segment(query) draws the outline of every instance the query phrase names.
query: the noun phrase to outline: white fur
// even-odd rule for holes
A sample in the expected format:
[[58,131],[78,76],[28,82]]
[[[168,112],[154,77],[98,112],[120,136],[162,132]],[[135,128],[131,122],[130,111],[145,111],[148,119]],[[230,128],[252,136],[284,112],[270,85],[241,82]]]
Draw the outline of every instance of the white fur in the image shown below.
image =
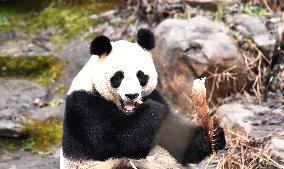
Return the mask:
[[67,168],[65,162],[65,157],[63,155],[63,151],[61,147],[60,152],[60,169],[66,169]]
[[167,168],[174,169],[186,169],[190,168],[188,166],[184,166],[184,167],[177,163],[175,159],[164,149],[159,146],[155,146],[151,151],[149,154],[146,159],[135,159],[121,158],[115,159],[111,158],[107,160],[103,161],[83,160],[78,161],[70,159],[64,158],[63,154],[61,152],[60,160],[65,162],[64,166],[60,164],[60,169],[112,169],[123,160],[126,161],[133,163],[135,167],[139,168],[150,169],[163,169]]
[[80,90],[91,91],[92,91],[93,83],[93,81],[92,72],[96,63],[96,60],[98,60],[98,56],[94,55],[92,55],[89,60],[86,64],[77,75],[73,80],[71,85],[69,89],[67,94],[69,95],[70,94],[74,91]]
[[101,161],[85,160],[74,160],[66,158],[64,156],[61,150],[60,155],[60,169],[113,169],[114,166],[119,163],[119,159],[111,159],[111,158],[105,161]]
[[[121,41],[111,42],[112,50],[108,56],[101,56],[101,58],[93,54],[87,63],[78,74],[73,81],[68,93],[69,94],[76,90],[92,91],[93,87],[102,95],[105,99],[114,101],[118,105],[120,105],[119,99],[125,99],[125,94],[129,94],[138,93],[139,95],[137,101],[141,100],[143,97],[148,95],[156,88],[158,75],[155,68],[152,57],[150,52],[144,49],[136,43],[132,43],[124,40],[119,40]],[[111,86],[110,79],[118,70],[124,72],[124,77],[119,88],[115,89]],[[142,88],[136,75],[139,70],[143,71],[149,78],[147,85]]]

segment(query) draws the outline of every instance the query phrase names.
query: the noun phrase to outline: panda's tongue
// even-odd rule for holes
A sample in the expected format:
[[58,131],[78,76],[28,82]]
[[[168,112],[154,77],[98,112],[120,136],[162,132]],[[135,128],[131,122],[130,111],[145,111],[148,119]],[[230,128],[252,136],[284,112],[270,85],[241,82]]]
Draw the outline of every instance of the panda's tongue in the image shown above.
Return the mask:
[[129,111],[133,111],[135,109],[135,105],[134,102],[129,101],[125,101],[124,104],[124,106],[125,110]]

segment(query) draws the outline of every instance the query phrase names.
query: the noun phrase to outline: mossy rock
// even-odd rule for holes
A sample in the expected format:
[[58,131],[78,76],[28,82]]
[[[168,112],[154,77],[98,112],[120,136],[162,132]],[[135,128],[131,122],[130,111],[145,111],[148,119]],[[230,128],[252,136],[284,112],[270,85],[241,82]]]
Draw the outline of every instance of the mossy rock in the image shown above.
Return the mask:
[[[22,133],[26,133],[25,137],[17,138],[0,137],[0,150],[2,150],[9,152],[16,152],[21,149],[32,152],[37,153],[47,154],[49,153],[59,146],[60,146],[62,138],[63,128],[63,123],[62,125],[63,119],[60,117],[49,117],[48,119],[44,120],[28,120],[22,123],[21,126],[20,130]],[[0,152],[1,155],[1,151]]]
[[62,59],[52,56],[37,56],[35,57],[17,57],[19,58],[11,57],[0,57],[0,77],[14,77],[18,78],[35,79],[41,84],[46,85],[55,82],[56,78],[63,74],[66,64]]
[[26,151],[39,152],[49,152],[54,148],[60,146],[61,142],[63,129],[62,118],[55,117],[51,117],[46,120],[33,120],[23,124],[22,131],[28,134],[28,138],[23,141],[23,147]]

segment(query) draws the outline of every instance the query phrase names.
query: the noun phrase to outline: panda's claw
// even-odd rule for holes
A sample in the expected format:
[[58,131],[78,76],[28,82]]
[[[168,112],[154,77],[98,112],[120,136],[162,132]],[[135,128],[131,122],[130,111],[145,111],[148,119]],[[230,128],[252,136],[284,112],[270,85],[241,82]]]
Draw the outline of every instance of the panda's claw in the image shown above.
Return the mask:
[[224,149],[224,148],[226,144],[225,138],[224,136],[224,132],[222,128],[217,124],[216,125],[215,123],[214,128],[215,126],[214,131],[212,143],[212,146],[216,147],[215,148],[215,149],[220,150]]

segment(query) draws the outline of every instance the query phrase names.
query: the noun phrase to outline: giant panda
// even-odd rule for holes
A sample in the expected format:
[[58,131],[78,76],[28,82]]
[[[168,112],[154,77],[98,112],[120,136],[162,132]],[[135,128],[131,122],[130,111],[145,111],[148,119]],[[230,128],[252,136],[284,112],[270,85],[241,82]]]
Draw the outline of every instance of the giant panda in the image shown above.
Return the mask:
[[[60,164],[60,169],[71,168],[95,168],[101,169],[108,168],[115,168],[121,159],[144,159],[155,146],[159,146],[165,149],[175,158],[177,162],[183,165],[190,163],[198,163],[212,153],[211,145],[205,130],[200,126],[191,124],[182,116],[172,112],[165,99],[157,89],[158,75],[156,71],[150,51],[155,47],[155,36],[149,29],[141,28],[137,33],[137,42],[134,43],[122,40],[111,42],[109,38],[102,35],[95,38],[90,45],[90,50],[91,56],[89,60],[74,79],[68,92],[66,100],[63,135]],[[214,145],[217,150],[223,149],[226,143],[223,130],[218,124],[215,124],[215,138]]]

